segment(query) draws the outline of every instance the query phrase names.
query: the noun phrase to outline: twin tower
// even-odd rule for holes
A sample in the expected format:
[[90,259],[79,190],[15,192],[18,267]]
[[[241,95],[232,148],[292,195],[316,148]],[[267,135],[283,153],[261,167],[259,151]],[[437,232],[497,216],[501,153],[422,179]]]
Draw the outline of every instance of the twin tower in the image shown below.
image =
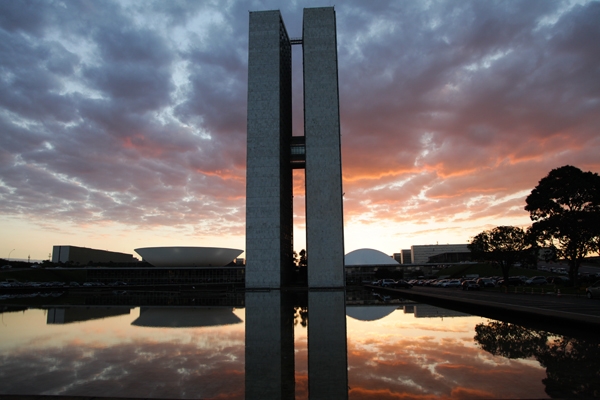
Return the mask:
[[[293,210],[292,169],[305,169],[306,247],[308,262],[308,288],[340,288],[345,285],[341,158],[336,29],[335,9],[331,8],[304,8],[302,38],[290,39],[279,11],[250,12],[249,26],[246,215],[246,273],[245,280],[247,289],[278,289],[287,285],[293,274]],[[301,45],[303,52],[304,112],[304,136],[292,136],[292,45]]]

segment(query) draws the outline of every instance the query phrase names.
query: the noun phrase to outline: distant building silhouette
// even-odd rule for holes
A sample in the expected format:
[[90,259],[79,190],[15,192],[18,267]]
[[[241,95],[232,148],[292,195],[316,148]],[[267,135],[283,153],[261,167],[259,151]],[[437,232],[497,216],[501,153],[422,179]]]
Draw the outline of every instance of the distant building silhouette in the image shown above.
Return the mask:
[[440,245],[436,244],[437,245],[415,245],[411,246],[411,254],[412,264],[424,264],[430,262],[430,257],[445,253],[468,253],[469,249],[467,248],[467,244],[444,244]]
[[130,254],[122,253],[68,245],[53,245],[52,260],[53,263],[60,263],[58,262],[86,265],[91,262],[94,263],[110,262],[119,263],[131,263],[139,261]]

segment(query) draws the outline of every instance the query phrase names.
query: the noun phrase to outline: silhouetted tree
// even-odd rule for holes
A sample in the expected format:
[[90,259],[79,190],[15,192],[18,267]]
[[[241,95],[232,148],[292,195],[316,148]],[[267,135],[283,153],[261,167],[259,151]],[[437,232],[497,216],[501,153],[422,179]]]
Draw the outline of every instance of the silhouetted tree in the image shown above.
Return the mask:
[[597,361],[600,357],[600,343],[596,341],[587,341],[555,335],[542,331],[528,329],[521,326],[504,322],[493,321],[486,324],[478,324],[475,328],[475,341],[486,351],[494,355],[501,356],[513,359],[520,358],[534,358],[546,369],[547,377],[542,380],[547,394],[554,398],[596,398],[600,396],[600,365]]
[[301,267],[306,267],[307,265],[307,255],[306,250],[302,249],[299,253],[299,257],[298,266]]
[[554,251],[557,257],[566,259],[569,264],[569,277],[575,286],[581,263],[588,254],[599,250],[600,236],[600,177],[597,173],[583,172],[574,166],[566,165],[552,171],[538,183],[527,198],[525,210],[530,213],[530,217],[533,222],[532,231],[538,241],[542,246],[549,247]]
[[560,337],[547,345],[546,350],[535,356],[541,365],[546,368],[547,378],[543,379],[547,394],[554,398],[600,398],[600,366],[598,362],[600,358],[600,344],[567,337]]
[[301,326],[306,328],[308,323],[308,308],[306,307],[295,307],[294,310],[294,326],[296,326],[300,322]]
[[524,259],[526,250],[531,249],[527,241],[525,231],[519,227],[507,226],[499,226],[497,227],[480,233],[474,237],[468,247],[472,254],[473,259],[492,261],[501,268],[505,283],[508,282],[509,270],[516,262]]
[[298,283],[303,283],[307,282],[307,255],[306,250],[302,249],[299,253],[293,252],[294,263],[294,267],[296,271],[296,279]]
[[492,354],[512,359],[521,358],[527,358],[539,354],[546,346],[548,335],[546,332],[529,330],[519,325],[497,321],[493,321],[486,324],[477,324],[475,328],[476,336],[473,338],[481,345],[482,349]]

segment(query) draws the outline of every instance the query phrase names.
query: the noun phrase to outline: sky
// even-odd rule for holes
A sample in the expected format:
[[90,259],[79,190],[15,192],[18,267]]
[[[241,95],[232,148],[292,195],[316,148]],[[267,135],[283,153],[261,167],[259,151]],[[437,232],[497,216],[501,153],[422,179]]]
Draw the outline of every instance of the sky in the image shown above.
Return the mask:
[[[333,5],[311,1],[70,1],[0,1],[0,258],[47,259],[54,245],[74,245],[135,254],[134,248],[156,246],[194,246],[245,248],[245,191],[248,11],[280,9],[290,37],[301,36],[302,8]],[[346,252],[369,247],[391,254],[414,245],[464,243],[483,230],[502,225],[528,226],[531,222],[524,209],[526,196],[552,169],[571,164],[585,171],[600,172],[600,1],[357,1],[336,4]],[[293,46],[293,84],[294,136],[303,134],[301,48]],[[305,249],[303,171],[294,172],[295,250]]]

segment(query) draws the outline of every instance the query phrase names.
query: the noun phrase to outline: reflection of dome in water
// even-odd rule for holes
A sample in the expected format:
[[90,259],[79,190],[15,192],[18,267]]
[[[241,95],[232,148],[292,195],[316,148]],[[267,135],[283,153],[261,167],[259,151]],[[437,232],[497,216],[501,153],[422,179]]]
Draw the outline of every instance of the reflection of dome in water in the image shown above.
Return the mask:
[[143,258],[143,260],[156,267],[222,267],[230,263],[244,251],[244,250],[227,248],[201,247],[148,247],[144,248],[139,248],[134,250]]
[[228,325],[237,324],[243,321],[233,313],[233,309],[229,307],[215,308],[195,308],[191,307],[187,308],[159,307],[142,307],[138,318],[132,322],[132,325],[147,327],[169,327],[173,328],[178,327],[184,328],[189,327],[202,327]]
[[346,306],[346,312],[347,316],[362,321],[372,321],[380,319],[385,317],[390,314],[397,309],[397,306],[391,306],[388,305],[384,306]]
[[382,252],[377,250],[371,249],[357,249],[345,255],[345,266],[360,265],[398,265],[398,262],[389,256]]

